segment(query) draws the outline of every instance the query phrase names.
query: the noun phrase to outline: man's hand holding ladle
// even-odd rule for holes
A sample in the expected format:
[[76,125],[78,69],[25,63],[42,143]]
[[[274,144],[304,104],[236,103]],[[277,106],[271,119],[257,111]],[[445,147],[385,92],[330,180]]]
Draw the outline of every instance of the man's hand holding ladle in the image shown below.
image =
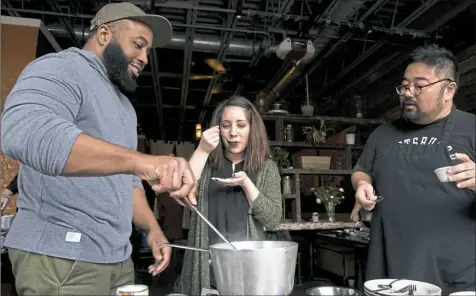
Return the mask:
[[187,199],[191,205],[196,205],[196,198],[195,194],[196,180],[188,162],[183,158],[177,157],[144,155],[136,162],[134,171],[137,176],[143,180],[147,181],[155,192],[169,192],[171,197],[175,199],[181,206],[186,206],[182,199]]

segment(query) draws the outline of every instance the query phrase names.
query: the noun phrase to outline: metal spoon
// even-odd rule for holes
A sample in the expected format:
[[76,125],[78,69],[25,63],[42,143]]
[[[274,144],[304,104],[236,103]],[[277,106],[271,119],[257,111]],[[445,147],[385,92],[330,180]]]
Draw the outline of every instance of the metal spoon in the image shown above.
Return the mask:
[[222,135],[220,135],[223,143],[225,147],[225,148],[229,148],[230,146],[230,142],[227,138]]

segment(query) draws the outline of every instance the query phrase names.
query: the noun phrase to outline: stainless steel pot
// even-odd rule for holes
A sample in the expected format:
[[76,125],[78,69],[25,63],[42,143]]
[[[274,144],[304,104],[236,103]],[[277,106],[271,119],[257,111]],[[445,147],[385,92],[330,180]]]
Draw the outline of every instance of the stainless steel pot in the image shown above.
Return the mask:
[[[211,262],[219,295],[290,295],[294,286],[294,279],[298,247],[298,243],[289,241],[239,241],[231,243],[237,249],[233,249],[226,243],[215,244],[210,246]],[[172,247],[183,248],[196,251],[207,251],[209,250],[193,248],[186,246],[167,244]]]
[[324,286],[320,287],[315,287],[307,289],[306,288],[305,294],[308,295],[312,295],[339,296],[363,296],[364,294],[358,292],[357,290],[350,288],[331,286]]
[[292,292],[294,285],[294,279],[298,246],[297,242],[281,241],[241,241],[232,243],[238,250],[233,250],[225,243],[216,244],[209,247],[212,259],[212,266],[217,286],[217,289],[220,295],[288,295]]

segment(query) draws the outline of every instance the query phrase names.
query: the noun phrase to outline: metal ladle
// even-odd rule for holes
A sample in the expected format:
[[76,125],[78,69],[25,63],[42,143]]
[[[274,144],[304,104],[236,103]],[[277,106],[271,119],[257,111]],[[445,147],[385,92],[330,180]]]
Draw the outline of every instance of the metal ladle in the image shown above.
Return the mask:
[[[198,210],[198,208],[194,206],[185,198],[184,200],[185,204],[201,218],[217,235],[233,249],[236,249],[236,247],[228,241],[222,233]],[[229,145],[229,141],[223,136],[221,136],[223,140],[225,146],[228,147]]]
[[203,220],[217,235],[233,249],[236,249],[236,247],[226,239],[224,235],[204,216],[198,209],[198,208],[194,206],[185,198],[184,200],[185,204]]
[[200,218],[204,220],[205,224],[206,222],[210,228],[225,242],[233,249],[236,249],[236,247],[224,237],[224,235],[217,229],[215,227],[199,210],[195,207],[192,208],[192,209]]

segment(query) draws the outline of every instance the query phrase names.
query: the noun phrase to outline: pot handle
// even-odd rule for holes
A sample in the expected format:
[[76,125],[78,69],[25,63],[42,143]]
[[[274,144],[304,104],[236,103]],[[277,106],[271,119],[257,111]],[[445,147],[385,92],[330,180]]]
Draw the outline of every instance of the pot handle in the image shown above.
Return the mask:
[[174,244],[159,242],[157,240],[156,244],[164,246],[168,246],[170,247],[183,249],[195,251],[205,252],[210,253],[210,251],[206,249],[199,248],[187,246],[182,245]]
[[201,296],[214,295],[219,295],[218,291],[213,289],[203,288],[202,288],[201,292]]

